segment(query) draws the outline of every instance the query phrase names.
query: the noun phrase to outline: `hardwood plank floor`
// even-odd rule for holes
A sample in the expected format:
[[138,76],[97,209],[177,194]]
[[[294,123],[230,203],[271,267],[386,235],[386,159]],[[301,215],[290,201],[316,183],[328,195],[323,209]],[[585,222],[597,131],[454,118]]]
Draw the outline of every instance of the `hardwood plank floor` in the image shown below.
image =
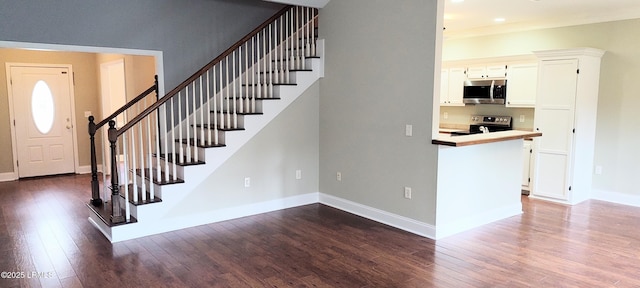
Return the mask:
[[[0,271],[7,272],[0,281],[0,287],[640,287],[640,209],[593,200],[573,206],[566,206],[523,198],[524,214],[500,221],[437,241],[421,237],[319,204],[310,205],[111,244],[87,221],[88,213],[85,204],[90,198],[90,175],[70,175],[0,183]],[[6,275],[19,278],[9,280]]]

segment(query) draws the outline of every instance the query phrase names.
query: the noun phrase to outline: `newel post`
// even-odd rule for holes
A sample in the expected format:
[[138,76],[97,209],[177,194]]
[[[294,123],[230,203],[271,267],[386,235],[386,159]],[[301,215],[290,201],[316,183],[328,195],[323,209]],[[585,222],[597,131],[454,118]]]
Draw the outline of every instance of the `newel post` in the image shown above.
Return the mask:
[[116,146],[117,138],[117,130],[115,127],[115,121],[111,120],[109,123],[108,135],[108,139],[110,143],[111,159],[111,191],[112,189],[111,199],[112,211],[111,220],[112,224],[121,223],[125,221],[124,215],[122,214],[119,196],[119,190],[118,167]]
[[96,156],[95,141],[96,125],[94,122],[95,119],[93,115],[88,117],[89,122],[88,126],[88,130],[90,137],[90,142],[91,164],[91,184],[92,198],[89,202],[95,207],[102,206],[102,200],[100,197],[99,185],[97,171],[97,163]]

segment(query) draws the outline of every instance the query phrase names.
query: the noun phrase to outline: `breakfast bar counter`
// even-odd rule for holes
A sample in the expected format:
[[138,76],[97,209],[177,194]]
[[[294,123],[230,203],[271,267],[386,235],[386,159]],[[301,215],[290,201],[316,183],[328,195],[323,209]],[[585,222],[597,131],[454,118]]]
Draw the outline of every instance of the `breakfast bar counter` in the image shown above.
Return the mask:
[[438,153],[437,170],[436,224],[435,231],[437,239],[468,230],[487,223],[522,214],[521,191],[523,160],[523,138],[540,137],[541,133],[528,131],[510,130],[509,131],[495,132],[458,136],[452,136],[446,133],[441,133],[437,138],[432,140],[432,144],[436,144]]
[[445,133],[441,133],[439,137],[432,140],[432,144],[458,147],[463,146],[482,144],[496,142],[537,137],[541,136],[542,134],[538,132],[525,131],[519,130],[510,130],[506,131],[483,133],[468,135],[455,136]]

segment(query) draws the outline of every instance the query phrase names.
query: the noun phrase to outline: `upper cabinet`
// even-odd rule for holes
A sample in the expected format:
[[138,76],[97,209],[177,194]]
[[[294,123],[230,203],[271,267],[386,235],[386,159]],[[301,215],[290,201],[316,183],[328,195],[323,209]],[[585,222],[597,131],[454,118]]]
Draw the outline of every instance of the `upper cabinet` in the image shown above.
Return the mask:
[[538,69],[537,60],[533,55],[522,55],[518,56],[501,57],[486,59],[474,59],[450,61],[444,62],[441,77],[440,106],[464,106],[463,99],[464,84],[466,80],[499,79],[507,79],[506,107],[531,108],[535,108]]
[[507,65],[501,64],[489,64],[491,65],[470,66],[467,70],[467,75],[468,79],[477,79],[498,78],[505,78],[507,73]]
[[464,82],[466,79],[465,68],[452,68],[442,69],[441,80],[440,106],[464,106],[463,101],[463,92]]
[[507,77],[507,98],[506,107],[517,107],[534,108],[536,102],[538,67],[537,63],[526,63],[522,64],[514,64],[509,66]]

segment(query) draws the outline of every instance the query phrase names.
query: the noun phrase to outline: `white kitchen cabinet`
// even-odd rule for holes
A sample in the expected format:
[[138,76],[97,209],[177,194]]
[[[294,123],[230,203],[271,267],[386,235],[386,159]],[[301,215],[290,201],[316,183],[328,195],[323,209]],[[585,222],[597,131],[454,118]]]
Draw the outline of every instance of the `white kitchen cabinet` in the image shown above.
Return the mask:
[[477,79],[498,78],[505,78],[507,71],[507,65],[501,64],[496,64],[494,65],[472,66],[467,68],[467,78],[472,79]]
[[568,204],[575,204],[590,198],[592,181],[592,172],[595,141],[596,118],[601,58],[605,51],[591,48],[579,48],[581,49],[558,50],[534,52],[539,59],[538,68],[538,83],[534,121],[535,130],[542,133],[541,137],[534,138],[534,173],[530,196]]
[[463,99],[463,92],[464,82],[466,79],[465,68],[448,68],[446,69],[442,69],[441,82],[440,105],[443,106],[464,106]]
[[538,63],[531,63],[513,64],[509,66],[507,77],[507,92],[506,101],[507,99],[506,107],[515,107],[534,108],[535,104],[537,88],[538,68]]
[[531,173],[530,175],[532,160],[531,162],[532,154],[532,141],[530,140],[524,140],[523,151],[523,161],[522,184],[522,190],[530,191]]

